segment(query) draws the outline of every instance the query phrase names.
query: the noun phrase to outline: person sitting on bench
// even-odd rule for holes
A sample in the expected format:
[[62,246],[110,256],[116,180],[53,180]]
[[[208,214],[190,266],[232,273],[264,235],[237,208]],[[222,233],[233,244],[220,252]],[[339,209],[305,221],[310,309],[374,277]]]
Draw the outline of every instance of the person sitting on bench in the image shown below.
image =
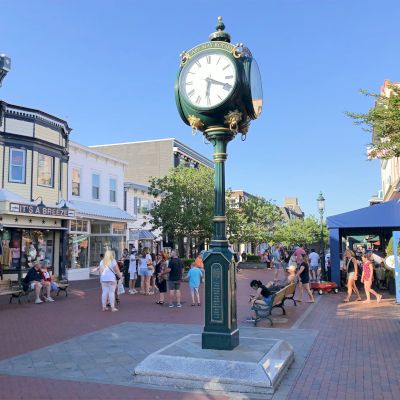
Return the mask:
[[[256,290],[256,294],[250,296],[250,301],[252,307],[256,304],[265,305],[270,305],[272,298],[272,293],[267,287],[263,285],[261,281],[257,280],[252,280],[250,284],[251,288],[255,290]],[[257,318],[256,314],[254,311],[253,319]]]
[[55,301],[50,297],[50,283],[43,280],[41,272],[41,264],[39,260],[35,260],[33,266],[28,272],[24,279],[23,283],[23,287],[25,291],[31,289],[35,291],[36,297],[35,304],[39,304],[43,302],[40,297],[42,287],[45,287],[47,296],[44,297],[46,302],[51,302]]

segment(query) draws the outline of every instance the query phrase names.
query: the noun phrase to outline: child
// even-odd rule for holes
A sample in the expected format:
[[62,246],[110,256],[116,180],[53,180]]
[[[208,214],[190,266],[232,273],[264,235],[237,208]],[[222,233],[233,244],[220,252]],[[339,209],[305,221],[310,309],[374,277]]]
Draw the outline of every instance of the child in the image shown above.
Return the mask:
[[198,307],[199,306],[201,305],[200,301],[199,288],[202,276],[202,271],[195,263],[191,263],[191,268],[188,273],[187,277],[189,281],[189,285],[191,292],[192,302],[191,306],[195,306],[195,295],[196,293]]
[[51,276],[46,264],[43,264],[41,268],[42,286],[45,288],[47,296],[44,297],[45,301],[48,302],[54,302],[54,300],[50,295],[52,280]]
[[129,270],[128,270],[130,277],[129,288],[130,286],[129,293],[131,294],[135,294],[138,292],[135,290],[135,286],[137,277],[137,272],[136,255],[136,251],[132,250],[129,259]]

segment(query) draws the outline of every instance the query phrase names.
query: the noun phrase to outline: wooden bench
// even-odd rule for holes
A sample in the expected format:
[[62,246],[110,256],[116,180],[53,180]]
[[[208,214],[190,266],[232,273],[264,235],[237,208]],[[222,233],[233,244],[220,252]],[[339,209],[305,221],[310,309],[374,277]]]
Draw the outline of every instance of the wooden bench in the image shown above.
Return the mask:
[[10,296],[9,304],[11,304],[13,300],[14,299],[18,299],[18,303],[21,304],[21,299],[24,295],[24,291],[22,289],[18,284],[15,287],[12,283],[11,280],[1,280],[0,283],[0,296]]
[[271,316],[272,309],[277,307],[282,309],[283,315],[287,314],[283,304],[285,299],[286,286],[279,291],[272,295],[270,304],[265,304],[255,303],[251,309],[255,311],[256,317],[254,320],[254,326],[256,326],[259,321],[263,319],[268,319],[272,327],[273,322]]
[[296,287],[296,283],[292,283],[285,287],[285,296],[283,302],[283,306],[286,300],[292,300],[294,304],[294,306],[297,306],[296,301],[294,298],[295,294]]

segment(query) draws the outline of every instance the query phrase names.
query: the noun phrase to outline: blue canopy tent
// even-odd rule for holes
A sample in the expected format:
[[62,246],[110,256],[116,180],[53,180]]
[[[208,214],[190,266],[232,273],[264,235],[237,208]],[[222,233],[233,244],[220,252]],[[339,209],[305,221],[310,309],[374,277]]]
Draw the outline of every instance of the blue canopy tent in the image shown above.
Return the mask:
[[342,238],[354,235],[375,235],[380,237],[380,243],[383,250],[391,237],[393,231],[400,230],[400,200],[397,199],[376,205],[363,208],[349,212],[328,217],[327,224],[329,231],[330,254],[331,262],[331,272],[332,280],[340,285],[340,262],[342,255]]

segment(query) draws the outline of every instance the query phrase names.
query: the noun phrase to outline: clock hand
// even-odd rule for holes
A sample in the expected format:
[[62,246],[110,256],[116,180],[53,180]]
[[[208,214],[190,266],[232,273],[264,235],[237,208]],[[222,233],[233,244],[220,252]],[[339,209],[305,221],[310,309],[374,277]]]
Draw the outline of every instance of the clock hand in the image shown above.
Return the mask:
[[225,88],[229,89],[232,86],[228,83],[221,82],[211,78],[206,78],[206,80],[208,83],[221,85]]
[[207,97],[211,96],[210,95],[210,91],[211,83],[208,79],[207,77],[206,81],[207,81],[206,96]]

